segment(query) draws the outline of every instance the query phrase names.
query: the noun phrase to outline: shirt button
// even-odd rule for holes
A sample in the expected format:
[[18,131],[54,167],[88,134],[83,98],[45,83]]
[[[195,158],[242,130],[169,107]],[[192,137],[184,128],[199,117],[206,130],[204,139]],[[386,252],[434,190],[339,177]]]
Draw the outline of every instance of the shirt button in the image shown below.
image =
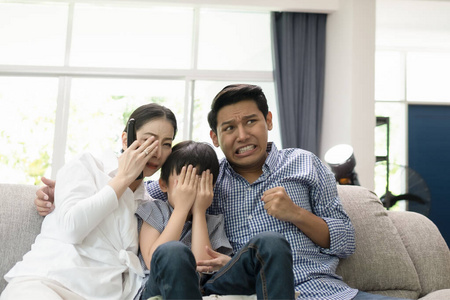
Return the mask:
[[252,219],[252,215],[250,215],[249,214],[248,219]]

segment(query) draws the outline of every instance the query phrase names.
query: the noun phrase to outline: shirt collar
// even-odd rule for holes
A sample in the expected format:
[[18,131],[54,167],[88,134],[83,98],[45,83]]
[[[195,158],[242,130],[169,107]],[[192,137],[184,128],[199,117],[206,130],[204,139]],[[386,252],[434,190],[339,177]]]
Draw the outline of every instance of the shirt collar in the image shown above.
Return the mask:
[[151,199],[149,195],[146,192],[145,186],[143,180],[140,185],[137,188],[134,193],[134,197],[136,201],[141,201],[145,200],[147,201]]
[[[278,150],[274,142],[268,142],[267,146],[266,151],[268,155],[263,166],[263,172],[267,171],[271,171],[272,172],[276,170],[277,162],[277,156]],[[227,158],[223,158],[224,166],[232,173],[237,175],[237,174],[226,159]]]
[[113,177],[117,174],[118,166],[118,154],[113,151],[106,151],[102,153],[101,157],[100,157],[103,164],[104,172],[110,176]]
[[272,172],[276,171],[277,163],[278,150],[274,142],[269,142],[266,150],[268,154],[265,163],[263,167],[263,172],[265,167],[266,167]]

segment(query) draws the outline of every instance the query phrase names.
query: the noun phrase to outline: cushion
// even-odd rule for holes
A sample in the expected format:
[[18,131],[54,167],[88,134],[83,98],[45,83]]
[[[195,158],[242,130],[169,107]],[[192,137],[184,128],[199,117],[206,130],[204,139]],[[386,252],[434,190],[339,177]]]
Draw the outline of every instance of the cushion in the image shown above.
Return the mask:
[[443,289],[445,290],[441,290],[433,292],[429,294],[424,297],[419,299],[420,300],[437,300],[450,299],[450,289]]
[[359,186],[343,186],[339,185],[338,189],[343,205],[351,220],[355,229],[356,250],[354,254],[348,258],[340,260],[337,273],[343,277],[344,281],[352,287],[368,292],[372,292],[389,295],[389,290],[403,290],[402,294],[417,299],[421,289],[417,273],[399,234],[378,197],[367,189]]
[[22,260],[23,255],[31,249],[31,245],[34,241],[36,237],[40,232],[41,225],[43,218],[37,212],[34,205],[34,201],[35,193],[38,187],[31,185],[7,184],[0,184],[0,234],[1,238],[0,257],[0,293],[4,289],[7,283],[3,277],[14,265],[18,261]]
[[[417,271],[422,290],[419,296],[423,296],[432,292],[438,289],[450,289],[450,251],[444,239],[435,224],[425,216],[414,212],[401,212],[389,211],[388,213],[395,226],[397,227],[404,244],[410,256]],[[449,296],[440,299],[450,299]],[[450,290],[446,290],[448,294]]]

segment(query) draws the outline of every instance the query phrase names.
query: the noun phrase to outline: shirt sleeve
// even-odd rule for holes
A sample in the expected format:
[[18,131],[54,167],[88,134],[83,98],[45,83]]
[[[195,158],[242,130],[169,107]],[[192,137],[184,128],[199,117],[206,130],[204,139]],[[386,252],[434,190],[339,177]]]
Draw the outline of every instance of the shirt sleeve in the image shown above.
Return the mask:
[[143,221],[147,223],[154,228],[160,233],[162,233],[167,224],[170,217],[171,213],[170,209],[166,202],[159,200],[152,201],[148,201],[141,203],[136,211],[136,215]]
[[327,223],[330,234],[330,248],[321,248],[321,252],[332,255],[336,255],[340,258],[349,257],[355,250],[355,245],[354,228],[347,213],[344,210],[338,194],[335,178],[329,169],[316,157],[314,157],[317,175],[316,179],[316,183],[311,190],[311,200],[313,208],[313,213],[322,218]]
[[230,255],[233,253],[232,247],[225,233],[224,226],[224,219],[222,214],[216,215],[208,215],[207,213],[206,217],[209,236],[212,248],[216,251],[223,254]]
[[[104,218],[113,212],[118,206],[118,200],[113,188],[106,184],[108,180],[98,167],[98,163],[90,154],[84,154],[77,159],[66,165],[57,173],[57,184],[55,190],[55,212],[61,234],[60,238],[69,243],[76,244],[81,243],[88,234],[102,222]],[[98,182],[98,178],[103,176],[105,183],[102,187]]]
[[162,201],[167,201],[167,197],[166,193],[162,192],[159,185],[158,181],[150,181],[150,180],[145,182],[145,186],[148,194],[152,199],[158,199]]

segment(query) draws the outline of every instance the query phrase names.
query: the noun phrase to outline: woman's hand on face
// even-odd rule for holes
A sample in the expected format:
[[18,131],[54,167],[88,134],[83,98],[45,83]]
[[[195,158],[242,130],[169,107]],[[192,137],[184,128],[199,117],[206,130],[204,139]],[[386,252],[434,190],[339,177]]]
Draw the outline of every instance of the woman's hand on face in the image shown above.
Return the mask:
[[189,167],[184,166],[181,171],[178,177],[174,183],[174,187],[168,191],[168,197],[172,199],[174,209],[181,209],[188,212],[191,209],[196,197],[197,191],[198,181],[197,170],[191,165],[187,166]]
[[207,170],[203,172],[198,184],[197,195],[194,204],[193,209],[193,213],[200,213],[204,214],[209,206],[212,204],[214,194],[213,189],[213,176],[210,171],[211,170]]
[[118,172],[116,176],[125,178],[127,185],[131,184],[138,176],[143,170],[150,157],[152,157],[157,150],[159,146],[159,142],[154,138],[156,137],[150,136],[145,142],[140,145],[138,141],[134,141],[122,154],[119,158],[119,163]]

